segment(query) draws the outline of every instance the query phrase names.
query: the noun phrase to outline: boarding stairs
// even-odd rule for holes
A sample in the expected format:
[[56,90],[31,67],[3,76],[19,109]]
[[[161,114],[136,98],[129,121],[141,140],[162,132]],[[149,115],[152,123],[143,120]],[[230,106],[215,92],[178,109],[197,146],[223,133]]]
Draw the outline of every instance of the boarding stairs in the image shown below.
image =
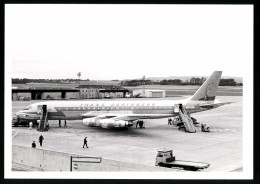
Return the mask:
[[193,133],[197,132],[196,131],[196,129],[192,120],[188,114],[187,113],[185,109],[181,106],[180,105],[179,113],[185,128],[186,132]]
[[40,131],[48,131],[48,118],[47,120],[48,114],[47,107],[48,106],[44,105],[42,107],[41,113],[40,120],[37,130]]

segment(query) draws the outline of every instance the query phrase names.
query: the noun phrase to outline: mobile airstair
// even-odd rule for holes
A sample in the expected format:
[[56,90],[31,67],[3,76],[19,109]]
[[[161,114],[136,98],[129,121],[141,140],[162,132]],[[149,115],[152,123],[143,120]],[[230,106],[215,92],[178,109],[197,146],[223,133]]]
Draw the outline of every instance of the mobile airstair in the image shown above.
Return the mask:
[[48,127],[49,128],[47,116],[48,116],[47,105],[42,105],[41,112],[41,114],[37,130],[40,131],[48,131]]
[[182,104],[179,104],[179,113],[185,128],[186,132],[193,133],[197,132],[196,131],[196,129],[192,120],[188,114],[187,113],[185,109],[186,108],[183,108]]

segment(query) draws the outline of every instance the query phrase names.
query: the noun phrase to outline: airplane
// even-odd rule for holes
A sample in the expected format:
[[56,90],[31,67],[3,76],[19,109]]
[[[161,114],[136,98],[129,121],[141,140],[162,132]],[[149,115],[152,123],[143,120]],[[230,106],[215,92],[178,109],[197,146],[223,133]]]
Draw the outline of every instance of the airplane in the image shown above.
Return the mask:
[[133,125],[133,121],[141,119],[154,119],[174,117],[180,115],[178,110],[181,103],[182,108],[184,108],[188,115],[199,112],[213,109],[229,103],[231,102],[221,102],[215,99],[216,95],[222,72],[223,71],[214,71],[211,75],[200,87],[195,93],[194,95],[186,99],[178,100],[126,100],[116,100],[106,101],[102,100],[92,101],[83,100],[65,101],[45,101],[32,104],[15,114],[18,120],[18,121],[27,120],[31,122],[35,122],[41,118],[41,110],[44,104],[48,112],[47,117],[48,120],[83,120],[83,124],[91,127],[113,128],[122,127],[127,128]]

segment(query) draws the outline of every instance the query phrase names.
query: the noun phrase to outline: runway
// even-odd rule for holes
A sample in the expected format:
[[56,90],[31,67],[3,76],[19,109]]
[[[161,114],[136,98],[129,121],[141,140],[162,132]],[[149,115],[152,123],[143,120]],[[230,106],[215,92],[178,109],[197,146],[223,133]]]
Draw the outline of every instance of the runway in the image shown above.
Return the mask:
[[[35,127],[31,130],[26,127],[12,127],[12,144],[29,147],[34,139],[37,143],[37,149],[39,149],[38,137],[42,134],[44,138],[43,146],[40,149],[50,150],[79,155],[100,157],[108,159],[151,166],[155,166],[155,159],[158,149],[163,148],[168,148],[173,149],[174,154],[178,160],[184,160],[209,163],[210,167],[201,172],[224,171],[224,172],[235,171],[242,171],[243,165],[243,138],[242,134],[243,130],[243,115],[242,106],[243,96],[221,96],[217,98],[223,102],[228,101],[235,102],[209,111],[197,113],[192,115],[201,123],[205,123],[211,128],[211,132],[208,133],[200,131],[200,126],[197,126],[197,133],[186,133],[178,129],[178,127],[171,125],[167,125],[167,119],[144,120],[146,129],[139,129],[134,126],[126,130],[116,130],[104,129],[97,127],[87,127],[80,121],[67,121],[67,128],[57,126],[59,121],[49,121],[50,127],[49,132],[38,132]],[[33,101],[27,102],[21,102],[13,101],[12,112],[13,114],[28,104],[34,103]],[[83,148],[83,139],[87,136],[89,140],[89,149]]]

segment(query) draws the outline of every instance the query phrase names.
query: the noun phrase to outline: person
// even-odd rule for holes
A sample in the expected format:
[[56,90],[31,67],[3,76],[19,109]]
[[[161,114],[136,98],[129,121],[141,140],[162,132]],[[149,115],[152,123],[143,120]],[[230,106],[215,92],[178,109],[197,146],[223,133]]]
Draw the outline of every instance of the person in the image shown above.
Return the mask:
[[179,108],[183,114],[183,108],[182,104],[179,104]]
[[139,124],[140,128],[143,128],[143,120],[140,120]]
[[46,128],[47,132],[49,128],[49,123],[47,121],[46,123]]
[[170,117],[168,120],[168,125],[172,125],[172,119]]
[[66,119],[64,122],[64,127],[67,127],[66,123]]
[[42,143],[44,139],[45,138],[41,135],[39,138],[40,146],[42,146]]
[[32,146],[32,148],[36,148],[36,144],[35,141],[33,141]]
[[145,128],[145,124],[143,120],[142,121],[142,128],[146,129]]
[[61,120],[59,120],[59,127],[61,127]]
[[137,128],[140,122],[141,121],[137,120],[136,127]]
[[86,136],[84,139],[83,149],[86,144],[87,149],[88,147],[87,143],[88,141]]
[[33,124],[32,122],[29,122],[29,128],[31,131]]
[[201,130],[203,133],[204,130],[204,126],[206,125],[202,124],[201,125]]

